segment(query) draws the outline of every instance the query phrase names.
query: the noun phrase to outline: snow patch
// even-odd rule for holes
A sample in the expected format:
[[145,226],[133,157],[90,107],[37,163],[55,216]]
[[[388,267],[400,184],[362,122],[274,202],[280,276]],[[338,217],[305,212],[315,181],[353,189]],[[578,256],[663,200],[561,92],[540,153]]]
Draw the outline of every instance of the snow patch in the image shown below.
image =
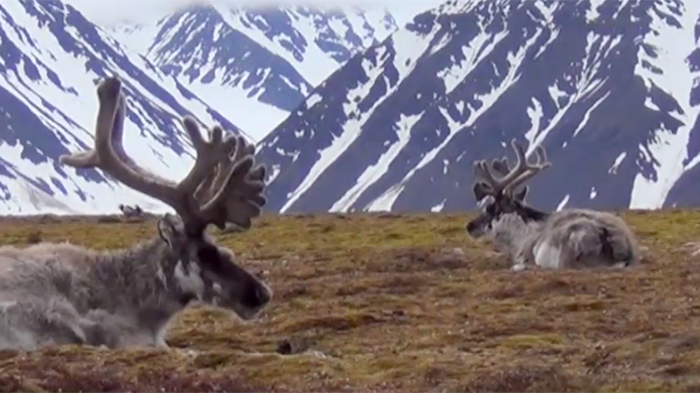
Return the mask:
[[[655,133],[654,140],[646,147],[640,146],[641,151],[647,160],[652,162],[657,172],[652,178],[646,178],[642,172],[635,177],[631,197],[630,208],[657,208],[662,206],[671,188],[684,172],[683,162],[687,157],[687,147],[691,129],[700,112],[699,107],[690,105],[692,82],[700,73],[691,70],[687,58],[695,48],[696,42],[694,30],[700,9],[700,1],[687,1],[679,15],[666,4],[657,1],[649,14],[652,30],[642,39],[645,43],[656,49],[658,56],[650,57],[643,48],[639,49],[635,73],[641,77],[648,89],[655,86],[677,100],[682,112],[674,112],[670,114],[682,122],[678,130],[669,130],[663,124]],[[677,18],[682,27],[676,27],[663,20],[666,15]],[[654,65],[654,69],[650,69],[646,64]]]
[[569,201],[571,195],[567,194],[558,205],[556,209],[556,211],[560,211],[565,208]]

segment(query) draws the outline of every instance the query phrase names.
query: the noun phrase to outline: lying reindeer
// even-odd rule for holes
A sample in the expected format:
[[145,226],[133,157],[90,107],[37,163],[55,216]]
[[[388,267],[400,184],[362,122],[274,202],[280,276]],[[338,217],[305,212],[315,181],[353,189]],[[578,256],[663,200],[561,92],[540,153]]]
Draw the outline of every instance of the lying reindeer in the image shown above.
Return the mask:
[[122,213],[125,217],[129,218],[136,217],[142,217],[144,212],[143,211],[138,205],[130,206],[122,204],[119,204],[118,208]]
[[231,136],[223,137],[221,127],[214,127],[209,141],[204,140],[194,119],[184,118],[183,123],[197,153],[195,164],[185,178],[177,184],[162,179],[136,165],[124,152],[122,138],[126,110],[120,79],[108,78],[97,87],[99,102],[94,149],[60,157],[61,163],[78,168],[98,168],[133,189],[160,200],[174,208],[178,215],[167,214],[157,222],[158,236],[122,250],[100,251],[69,244],[42,243],[22,249],[11,246],[0,247],[0,348],[31,350],[45,345],[66,344],[104,345],[113,348],[128,346],[150,346],[167,347],[164,337],[170,320],[195,299],[233,311],[244,320],[252,319],[271,301],[272,293],[269,287],[255,276],[234,263],[234,253],[216,245],[204,232],[211,223],[222,229],[228,222],[249,230],[252,218],[259,216],[266,201],[261,194],[264,188],[264,166],[254,166],[253,148],[242,139]]
[[543,212],[526,205],[524,201],[528,190],[527,186],[516,192],[518,187],[537,174],[550,166],[544,148],[540,147],[536,149],[537,163],[528,163],[522,147],[513,139],[512,144],[517,160],[515,167],[509,168],[506,158],[493,161],[490,167],[485,160],[475,162],[475,173],[477,180],[473,188],[474,195],[482,210],[481,214],[466,225],[466,230],[474,239],[490,233],[497,249],[510,255],[513,261],[513,270],[521,270],[532,264],[542,267],[555,269],[566,268],[624,267],[636,264],[641,256],[634,234],[621,218],[610,213],[584,209],[567,209],[551,213]]

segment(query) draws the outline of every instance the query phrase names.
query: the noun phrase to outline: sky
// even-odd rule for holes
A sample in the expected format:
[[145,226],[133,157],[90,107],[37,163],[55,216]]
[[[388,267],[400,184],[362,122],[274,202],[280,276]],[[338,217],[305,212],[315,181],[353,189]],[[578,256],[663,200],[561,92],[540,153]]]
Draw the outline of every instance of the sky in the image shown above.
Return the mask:
[[342,6],[343,7],[357,5],[368,8],[386,7],[399,24],[407,22],[416,14],[441,4],[445,0],[276,0],[143,0],[118,0],[114,1],[98,0],[64,0],[64,2],[71,4],[94,22],[107,24],[127,20],[137,21],[143,18],[151,18],[158,19],[173,10],[186,5],[208,1],[213,1],[245,6],[272,6],[285,4],[302,5]]

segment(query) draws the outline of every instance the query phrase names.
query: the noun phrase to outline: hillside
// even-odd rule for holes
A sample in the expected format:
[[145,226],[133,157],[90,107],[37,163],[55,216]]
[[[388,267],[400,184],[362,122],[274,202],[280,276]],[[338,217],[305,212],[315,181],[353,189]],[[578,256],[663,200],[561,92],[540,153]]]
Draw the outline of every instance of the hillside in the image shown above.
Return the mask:
[[229,132],[238,132],[238,128],[229,118],[211,107],[198,96],[139,56],[128,52],[107,33],[87,20],[73,8],[59,1],[5,0],[0,3],[0,50],[3,54],[0,65],[0,214],[63,213],[83,213],[116,211],[118,203],[138,203],[150,210],[162,211],[162,204],[129,190],[94,170],[75,170],[58,164],[57,159],[62,154],[82,149],[92,144],[97,107],[96,82],[105,76],[118,75],[123,81],[129,111],[124,138],[127,151],[147,167],[166,177],[185,172],[192,163],[191,147],[179,122],[181,116],[191,114],[207,126],[218,122]]
[[242,8],[216,3],[187,7],[156,21],[126,23],[106,27],[120,41],[137,53],[141,54],[224,113],[231,113],[239,126],[256,140],[262,139],[308,96],[311,90],[347,61],[351,56],[385,39],[389,33],[396,29],[396,23],[390,14],[380,9],[363,11],[349,7],[330,10],[298,6],[284,6],[260,8]]
[[[235,251],[245,267],[263,273],[276,293],[270,307],[257,322],[242,323],[209,308],[193,308],[176,322],[167,340],[172,349],[168,351],[140,349],[117,351],[69,347],[47,349],[30,354],[0,351],[0,391],[266,391],[289,392],[327,391],[478,392],[606,391],[643,392],[687,392],[700,390],[700,315],[697,300],[700,296],[699,256],[692,257],[685,243],[700,240],[700,211],[623,212],[647,249],[640,266],[624,271],[510,271],[506,259],[490,251],[489,245],[472,242],[464,233],[465,215],[428,214],[414,215],[379,214],[270,216],[258,220],[250,233],[216,236]],[[120,247],[155,233],[155,224],[103,224],[66,218],[61,222],[45,219],[41,223],[25,219],[0,219],[0,237],[4,243],[23,244],[30,237],[56,241],[68,240],[105,248]]]
[[698,163],[700,159],[699,91],[700,51],[700,2],[687,0],[627,1],[562,0],[488,1],[453,0],[416,17],[381,44],[352,59],[316,89],[308,99],[260,143],[260,159],[271,166],[269,181],[270,210],[282,212],[420,211],[453,212],[474,207],[472,161],[512,155],[505,144],[515,137],[527,145],[529,152],[544,145],[554,166],[533,180],[528,201],[541,208],[586,207],[606,209],[631,207],[696,206],[700,203]]

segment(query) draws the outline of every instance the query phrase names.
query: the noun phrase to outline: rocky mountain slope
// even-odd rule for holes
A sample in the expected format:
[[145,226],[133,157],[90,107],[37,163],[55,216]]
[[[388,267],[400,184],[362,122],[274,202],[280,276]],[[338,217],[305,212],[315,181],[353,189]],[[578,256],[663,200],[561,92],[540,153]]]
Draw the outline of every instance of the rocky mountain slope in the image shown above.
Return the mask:
[[181,177],[193,162],[192,149],[179,122],[180,115],[191,114],[207,126],[215,122],[232,132],[238,132],[236,126],[223,115],[181,84],[141,57],[127,51],[107,33],[84,18],[81,13],[57,0],[3,0],[0,4],[0,147],[0,214],[67,213],[116,212],[118,203],[139,203],[145,208],[158,211],[162,208],[161,204],[121,186],[94,170],[75,170],[58,164],[57,159],[62,154],[92,146],[97,107],[96,82],[104,76],[117,75],[123,79],[129,113],[125,128],[124,140],[127,151],[140,163],[165,177],[176,179]]
[[700,162],[699,88],[700,56],[700,2],[692,0],[537,0],[517,2],[506,0],[450,0],[435,10],[421,14],[382,43],[355,57],[321,84],[307,100],[261,142],[260,157],[272,167],[269,180],[270,209],[283,212],[386,210],[399,211],[452,211],[474,208],[472,161],[512,154],[507,143],[514,137],[528,146],[528,155],[538,145],[546,147],[553,166],[532,180],[528,200],[538,207],[651,208],[699,204]]
[[314,88],[355,54],[386,38],[397,26],[390,14],[382,10],[362,11],[351,8],[328,10],[297,6],[285,6],[254,9],[244,9],[216,3],[185,8],[153,23],[120,24],[109,28],[115,36],[133,50],[145,56],[169,75],[173,76],[220,111],[236,119],[237,124],[255,139],[260,140],[289,115]]

